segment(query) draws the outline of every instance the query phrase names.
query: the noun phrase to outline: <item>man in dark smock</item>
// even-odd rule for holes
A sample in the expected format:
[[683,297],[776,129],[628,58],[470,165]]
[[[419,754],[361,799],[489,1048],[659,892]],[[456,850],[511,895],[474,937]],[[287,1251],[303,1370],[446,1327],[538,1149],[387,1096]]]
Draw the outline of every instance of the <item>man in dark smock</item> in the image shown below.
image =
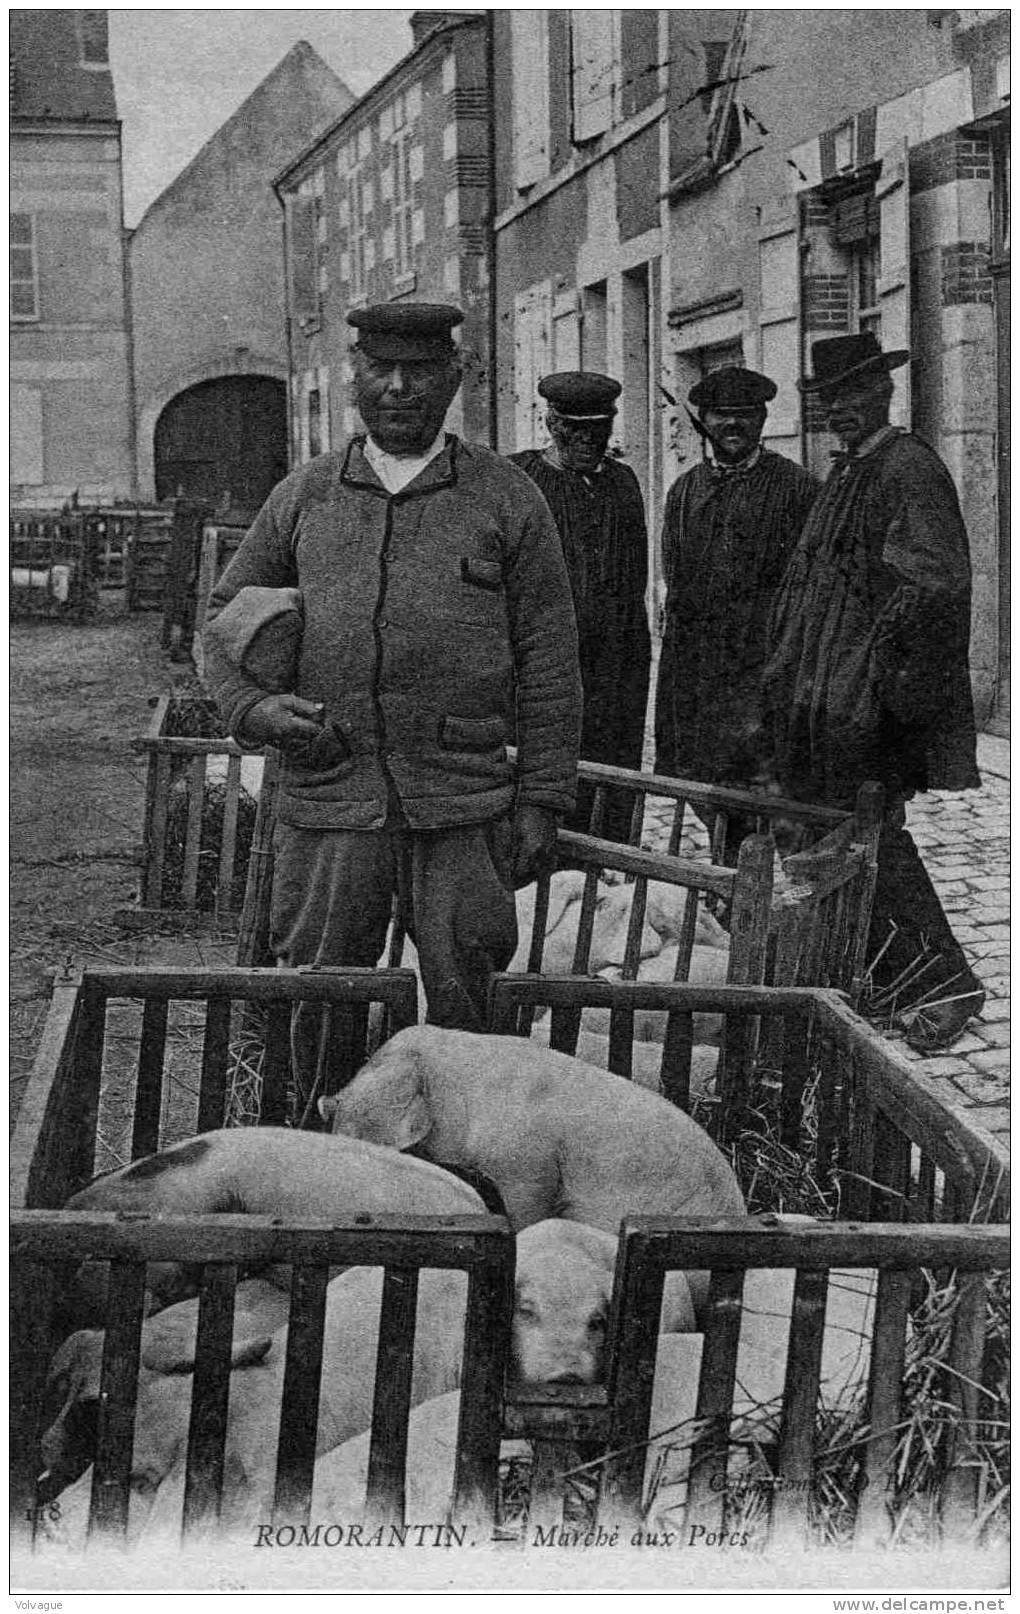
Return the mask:
[[883,352],[872,332],[814,343],[814,377],[802,387],[820,393],[831,429],[844,444],[801,537],[776,604],[768,687],[779,780],[789,795],[850,810],[860,783],[877,778],[888,793],[869,948],[875,988],[895,989],[909,1041],[921,1052],[948,1046],[982,1005],[985,997],[952,931],[905,823],[905,803],[917,790],[977,788],[976,739],[968,668],[971,581],[968,542],[953,481],[939,457],[921,440],[889,423],[890,371],[908,360],[907,351]]
[[[610,377],[588,372],[561,372],[541,379],[537,391],[548,403],[547,423],[552,441],[546,450],[526,450],[510,457],[533,479],[550,508],[560,534],[577,620],[583,698],[582,759],[640,770],[649,687],[651,651],[645,596],[647,581],[647,532],[641,491],[633,469],[607,453],[621,385]],[[629,836],[632,800],[626,792],[610,791],[600,834],[624,842]],[[582,785],[569,827],[587,831],[594,797],[590,787]]]
[[[677,478],[667,497],[662,534],[663,572],[667,587],[664,632],[656,690],[655,727],[657,772],[742,789],[752,788],[762,768],[764,736],[760,710],[769,618],[777,588],[819,486],[813,477],[799,466],[760,445],[767,407],[778,388],[769,377],[732,365],[709,374],[691,390],[688,402],[699,414],[692,418],[706,445],[706,460]],[[723,861],[735,865],[740,841],[754,829],[754,822],[733,814],[728,823]]]

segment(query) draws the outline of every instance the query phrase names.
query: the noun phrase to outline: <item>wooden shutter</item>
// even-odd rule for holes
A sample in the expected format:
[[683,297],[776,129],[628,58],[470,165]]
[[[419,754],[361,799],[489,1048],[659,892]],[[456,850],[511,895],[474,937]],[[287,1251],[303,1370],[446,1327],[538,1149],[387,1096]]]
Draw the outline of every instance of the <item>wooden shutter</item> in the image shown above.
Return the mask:
[[514,181],[517,189],[525,189],[545,176],[549,167],[549,65],[547,16],[544,11],[522,10],[510,14],[513,130]]
[[780,391],[769,407],[763,440],[793,460],[802,461],[800,402],[797,383],[801,375],[802,337],[800,283],[800,204],[797,195],[784,195],[764,203],[760,210],[758,234],[760,295],[759,319],[760,341],[759,369],[775,381]]
[[514,373],[515,445],[518,449],[544,446],[548,435],[545,428],[545,411],[536,391],[538,379],[552,371],[551,356],[552,297],[550,283],[545,282],[518,295],[515,301],[515,350]]
[[[879,206],[881,271],[878,284],[878,298],[881,317],[881,342],[884,350],[910,348],[910,251],[908,162],[906,140],[882,158],[882,173],[876,185],[876,198]],[[909,429],[911,418],[911,392],[910,367],[906,366],[894,374],[895,391],[890,416],[892,423]]]
[[553,330],[552,369],[556,371],[565,370],[575,370],[581,368],[579,301],[576,291],[570,290],[557,296],[553,304]]
[[319,313],[318,257],[318,200],[315,196],[294,195],[287,198],[287,255],[289,282],[290,317],[300,322],[317,319]]
[[570,11],[571,75],[573,106],[573,140],[578,142],[593,138],[611,127],[613,119],[613,91],[616,74],[614,62],[614,19],[612,9],[574,10]]
[[13,483],[31,486],[42,484],[44,480],[43,447],[43,417],[42,394],[38,388],[15,385],[10,388],[9,399],[10,410],[9,427],[10,476]]

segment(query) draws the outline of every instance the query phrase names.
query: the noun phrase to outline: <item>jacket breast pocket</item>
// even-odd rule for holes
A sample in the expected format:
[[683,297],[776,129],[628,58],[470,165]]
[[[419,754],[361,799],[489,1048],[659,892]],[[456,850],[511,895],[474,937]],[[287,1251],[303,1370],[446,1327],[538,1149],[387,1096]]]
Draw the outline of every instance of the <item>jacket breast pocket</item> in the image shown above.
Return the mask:
[[498,593],[502,592],[503,586],[502,567],[498,561],[489,561],[463,556],[460,563],[460,571],[462,582],[487,592]]
[[469,718],[447,715],[440,720],[438,738],[440,748],[447,751],[468,752],[489,752],[502,747],[506,742],[507,729],[503,717]]

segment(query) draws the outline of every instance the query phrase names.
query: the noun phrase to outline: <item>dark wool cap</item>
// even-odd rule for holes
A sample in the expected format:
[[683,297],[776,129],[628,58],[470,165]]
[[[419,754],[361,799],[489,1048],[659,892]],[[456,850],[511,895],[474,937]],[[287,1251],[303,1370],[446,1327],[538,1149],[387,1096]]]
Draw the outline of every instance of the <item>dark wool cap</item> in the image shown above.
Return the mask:
[[883,351],[874,332],[865,332],[818,340],[812,344],[812,361],[815,375],[798,383],[802,392],[812,392],[830,389],[848,379],[882,371],[886,373],[905,364],[910,358],[909,350],[893,350]]
[[610,377],[596,373],[578,371],[558,372],[541,378],[537,387],[538,392],[560,415],[570,418],[612,418],[616,413],[615,402],[621,391],[621,384]]
[[397,302],[374,305],[349,311],[346,321],[358,331],[358,349],[370,356],[383,359],[408,360],[443,357],[457,352],[451,330],[463,322],[464,314],[458,307],[442,304]]
[[727,366],[709,373],[691,389],[687,399],[696,410],[735,408],[756,410],[772,400],[778,391],[777,384],[765,375],[743,367]]

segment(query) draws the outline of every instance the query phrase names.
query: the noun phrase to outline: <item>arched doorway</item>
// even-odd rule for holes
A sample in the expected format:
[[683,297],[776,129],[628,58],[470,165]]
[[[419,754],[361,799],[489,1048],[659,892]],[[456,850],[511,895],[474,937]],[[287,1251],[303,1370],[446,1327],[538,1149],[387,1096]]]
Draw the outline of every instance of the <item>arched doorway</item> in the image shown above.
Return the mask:
[[180,495],[190,500],[221,507],[229,499],[230,510],[254,513],[287,470],[287,420],[285,383],[259,375],[231,375],[198,383],[173,398],[157,419],[154,436],[155,483],[157,500]]

